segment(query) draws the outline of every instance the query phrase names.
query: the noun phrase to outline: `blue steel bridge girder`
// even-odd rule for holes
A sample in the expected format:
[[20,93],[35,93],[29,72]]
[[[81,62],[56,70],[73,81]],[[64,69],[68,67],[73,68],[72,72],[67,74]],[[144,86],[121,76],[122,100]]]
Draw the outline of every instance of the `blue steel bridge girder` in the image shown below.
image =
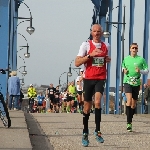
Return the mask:
[[[13,37],[13,33],[15,26],[16,28],[17,23],[17,19],[13,19],[18,15],[18,11],[19,5],[23,0],[17,0],[19,1],[13,0],[0,0],[0,37],[4,37],[0,39],[0,53],[1,51],[0,57],[1,55],[0,62],[0,68],[6,68],[11,67],[11,69],[15,69],[16,67],[13,66],[13,61],[17,62],[16,61],[16,53],[14,50],[13,52],[14,46],[16,50],[17,37],[14,37],[14,43],[12,39]],[[8,73],[6,74],[0,74],[0,85],[2,88],[2,90],[1,91],[5,98],[6,100],[7,91]],[[10,67],[9,65],[10,63]]]
[[[9,36],[9,0],[1,0],[0,3],[0,26],[1,24],[0,31],[0,37],[3,37],[0,40],[0,68],[2,68],[6,69],[8,66],[8,62],[7,60],[8,56],[8,52]],[[7,81],[7,74],[0,74],[0,89],[2,86],[2,90],[1,91],[4,96],[5,97],[6,97]]]

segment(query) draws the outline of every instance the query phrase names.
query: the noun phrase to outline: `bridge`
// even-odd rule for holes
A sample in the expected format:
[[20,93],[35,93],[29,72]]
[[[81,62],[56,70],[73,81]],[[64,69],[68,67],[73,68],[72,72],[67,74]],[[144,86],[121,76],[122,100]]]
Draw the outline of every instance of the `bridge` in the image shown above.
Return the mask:
[[[9,72],[13,70],[17,70],[18,66],[17,61],[17,52],[19,49],[17,46],[17,26],[26,21],[30,22],[29,27],[27,27],[27,33],[32,34],[35,30],[32,24],[32,15],[30,10],[27,4],[22,0],[0,0],[0,56],[0,69],[8,70],[6,74],[0,74],[0,84],[2,88],[1,90],[6,100],[7,92],[7,83],[9,75]],[[122,60],[124,56],[124,31],[126,23],[125,16],[125,7],[123,4],[124,0],[118,0],[118,7],[114,6],[113,4],[115,0],[91,0],[91,6],[93,3],[93,14],[92,21],[91,25],[96,23],[100,23],[106,31],[105,37],[108,36],[111,31],[114,24],[117,29],[117,42],[116,46],[117,48],[117,52],[116,77],[116,87],[115,104],[116,114],[120,113],[118,109],[119,103],[119,87],[120,83],[122,84],[121,66],[120,65]],[[148,49],[149,29],[149,22],[150,18],[149,16],[150,0],[143,0],[144,6],[145,8],[143,36],[143,56],[148,63]],[[135,0],[130,0],[130,21],[128,25],[129,27],[129,33],[128,37],[129,41],[129,46],[133,42],[134,28],[135,24],[134,23],[134,18],[137,14],[134,13],[136,2],[135,4]],[[108,64],[107,69],[108,73],[106,87],[106,112],[108,115],[109,109],[109,98],[110,76],[110,64]],[[20,5],[25,5],[30,12],[28,17],[19,17],[18,10]],[[112,17],[113,17],[112,13],[115,8],[118,12],[117,22],[113,22]],[[29,58],[30,54],[28,50],[28,42],[27,45],[21,47],[23,48],[26,47],[27,51],[25,54],[25,58]],[[111,44],[112,38],[111,33],[107,40]],[[143,82],[147,82],[147,76],[143,75]],[[25,69],[22,71],[22,75],[26,73],[25,66],[21,67]],[[141,113],[143,113],[143,105],[141,108]],[[105,40],[104,36],[101,40]],[[19,34],[24,38],[23,35]],[[20,49],[23,50],[25,49]]]

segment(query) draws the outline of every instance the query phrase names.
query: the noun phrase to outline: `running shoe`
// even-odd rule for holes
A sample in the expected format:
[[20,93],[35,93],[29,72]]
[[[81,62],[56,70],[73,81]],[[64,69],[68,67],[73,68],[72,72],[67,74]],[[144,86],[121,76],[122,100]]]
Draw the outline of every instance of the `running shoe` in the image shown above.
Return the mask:
[[132,132],[132,125],[133,124],[129,123],[127,125],[127,130],[130,132]]
[[88,135],[87,133],[83,133],[82,141],[82,145],[85,147],[88,147],[89,144]]
[[104,140],[101,135],[102,135],[100,131],[96,132],[94,132],[95,138],[97,141],[97,142],[102,143],[104,143]]

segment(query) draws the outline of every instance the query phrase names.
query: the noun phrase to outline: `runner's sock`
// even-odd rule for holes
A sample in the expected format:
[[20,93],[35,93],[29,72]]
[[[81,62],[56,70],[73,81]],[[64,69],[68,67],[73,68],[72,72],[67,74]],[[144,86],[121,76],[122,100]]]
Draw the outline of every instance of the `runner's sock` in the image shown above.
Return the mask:
[[96,128],[95,132],[96,132],[100,131],[100,127],[101,117],[101,108],[95,108],[95,120]]
[[64,106],[64,111],[66,111],[66,106]]
[[126,110],[127,118],[127,122],[128,124],[132,123],[132,113],[131,106],[126,106]]
[[83,122],[84,128],[83,129],[83,133],[87,133],[88,135],[88,122],[90,114],[90,113],[87,114],[83,113]]
[[70,112],[70,106],[67,106],[67,112]]
[[135,108],[131,108],[132,115],[132,119],[135,113]]

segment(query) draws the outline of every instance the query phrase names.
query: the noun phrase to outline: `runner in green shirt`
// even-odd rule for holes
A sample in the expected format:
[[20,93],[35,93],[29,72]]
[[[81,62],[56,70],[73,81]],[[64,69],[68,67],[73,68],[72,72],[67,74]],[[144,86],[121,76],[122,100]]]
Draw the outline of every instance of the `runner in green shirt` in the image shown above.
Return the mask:
[[70,86],[68,87],[69,97],[70,95],[71,107],[71,112],[74,111],[74,103],[77,92],[76,88],[74,84],[74,81],[72,81]]
[[124,82],[124,87],[127,99],[126,107],[127,121],[127,129],[128,131],[132,131],[132,119],[135,111],[136,103],[138,98],[140,87],[140,80],[141,74],[148,74],[149,70],[148,71],[148,66],[145,60],[145,59],[140,56],[137,55],[138,49],[138,47],[137,43],[132,43],[130,47],[130,55],[124,58],[122,65],[122,69],[123,69],[125,76],[124,74],[124,79],[123,84]]

